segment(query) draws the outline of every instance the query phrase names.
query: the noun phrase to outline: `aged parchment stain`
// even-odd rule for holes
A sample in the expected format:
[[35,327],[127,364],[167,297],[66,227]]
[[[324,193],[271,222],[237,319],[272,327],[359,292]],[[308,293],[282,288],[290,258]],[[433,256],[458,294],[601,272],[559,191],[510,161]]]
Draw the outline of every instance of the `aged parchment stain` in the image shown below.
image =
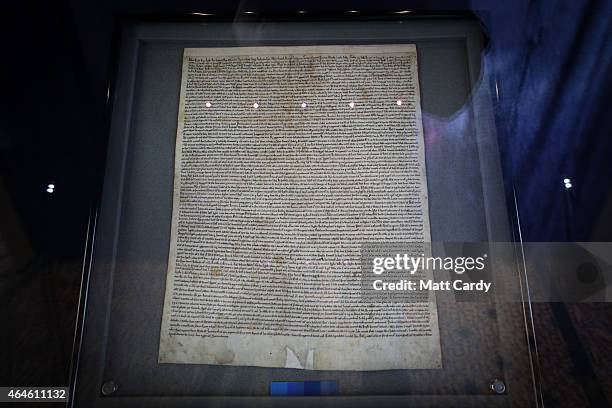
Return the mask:
[[231,363],[234,359],[235,358],[235,354],[232,350],[228,349],[225,349],[215,354],[215,361],[219,364],[227,364]]

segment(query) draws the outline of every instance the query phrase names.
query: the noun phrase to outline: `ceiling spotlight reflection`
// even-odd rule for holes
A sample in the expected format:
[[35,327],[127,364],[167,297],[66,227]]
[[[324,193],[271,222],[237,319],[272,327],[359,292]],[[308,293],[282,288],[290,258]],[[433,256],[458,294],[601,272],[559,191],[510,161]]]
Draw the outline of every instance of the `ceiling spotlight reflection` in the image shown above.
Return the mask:
[[565,188],[568,189],[572,188],[572,184],[570,183],[565,183]]
[[55,185],[53,184],[48,184],[48,188],[50,189],[54,189],[55,187]]
[[54,189],[50,188],[49,187],[46,191],[50,194],[54,192]]
[[259,105],[256,101],[253,105],[253,106],[254,109],[258,109],[259,107]]
[[349,10],[346,12],[351,13],[359,13],[359,10]]
[[569,178],[565,178],[563,181],[565,184],[570,183],[571,183],[571,180]]
[[212,106],[211,103],[207,101],[205,104],[206,107],[209,108]]
[[394,12],[396,14],[407,14],[412,12],[413,11],[405,10],[402,10]]
[[255,11],[243,11],[245,12],[241,12],[244,14],[255,14]]
[[402,106],[403,102],[402,100],[397,100],[396,103],[398,106]]
[[298,9],[297,14],[305,14],[308,12],[305,10],[299,10]]
[[352,100],[349,104],[349,105],[350,108],[354,108],[355,106],[355,104]]
[[302,102],[301,104],[301,108],[303,108],[303,109],[307,107],[307,103],[306,102]]
[[215,14],[209,13],[193,12],[189,14],[195,15],[202,16],[212,16]]

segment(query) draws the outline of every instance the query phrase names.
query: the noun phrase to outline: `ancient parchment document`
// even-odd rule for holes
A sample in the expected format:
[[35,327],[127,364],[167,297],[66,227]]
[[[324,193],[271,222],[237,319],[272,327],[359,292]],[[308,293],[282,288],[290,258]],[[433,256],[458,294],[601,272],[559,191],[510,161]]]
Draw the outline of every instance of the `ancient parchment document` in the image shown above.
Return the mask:
[[436,302],[413,303],[365,302],[361,295],[360,245],[365,242],[430,242],[426,175],[415,45],[405,45],[256,47],[185,49],[184,56],[176,148],[172,229],[159,355],[160,363],[220,364],[329,370],[378,370],[441,367],[441,357]]

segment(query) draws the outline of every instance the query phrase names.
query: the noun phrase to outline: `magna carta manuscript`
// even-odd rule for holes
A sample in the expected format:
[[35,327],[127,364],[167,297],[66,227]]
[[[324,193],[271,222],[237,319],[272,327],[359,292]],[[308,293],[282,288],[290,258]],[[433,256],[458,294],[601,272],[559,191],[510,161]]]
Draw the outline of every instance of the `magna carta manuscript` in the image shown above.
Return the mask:
[[176,145],[172,225],[165,297],[160,340],[159,362],[293,368],[317,370],[376,370],[440,368],[441,356],[436,301],[404,303],[370,301],[362,298],[360,248],[364,242],[430,242],[427,187],[416,50],[415,45],[393,45],[202,48],[186,49],[184,53]]

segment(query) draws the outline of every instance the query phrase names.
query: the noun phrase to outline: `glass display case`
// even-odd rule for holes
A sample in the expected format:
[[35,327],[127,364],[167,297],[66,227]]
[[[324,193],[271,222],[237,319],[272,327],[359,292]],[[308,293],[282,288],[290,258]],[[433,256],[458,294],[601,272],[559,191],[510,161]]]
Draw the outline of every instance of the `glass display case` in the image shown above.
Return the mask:
[[[437,292],[435,304],[440,361],[437,367],[366,370],[308,369],[306,361],[301,368],[234,365],[219,361],[213,364],[160,362],[159,356],[169,262],[173,263],[173,204],[176,212],[177,170],[177,129],[186,126],[187,104],[181,84],[188,74],[186,50],[227,50],[233,47],[249,56],[249,50],[279,47],[361,47],[412,46],[416,52],[418,79],[414,101],[420,105],[417,126],[421,128],[423,160],[426,197],[421,206],[426,209],[429,234],[425,241],[435,244],[520,242],[511,186],[505,185],[498,141],[499,126],[495,114],[500,98],[495,67],[490,63],[486,31],[477,19],[469,15],[411,15],[407,13],[362,20],[286,19],[223,21],[196,15],[189,21],[126,21],[121,25],[115,81],[109,91],[109,101],[112,107],[103,190],[95,224],[90,233],[87,280],[72,394],[74,406],[200,406],[207,403],[281,406],[296,402],[324,406],[369,406],[373,404],[433,406],[537,406],[540,402],[537,357],[531,323],[530,306],[520,254],[511,251],[502,275],[517,295],[510,301],[497,299],[495,295],[468,302],[457,291]],[[379,83],[391,82],[392,73],[410,70],[400,59],[399,66],[381,68]],[[283,97],[278,93],[267,93],[266,100],[253,99],[248,108],[261,110]],[[295,92],[296,110],[316,107],[316,101]],[[350,128],[357,122],[334,113],[326,120]],[[344,109],[357,109],[364,100],[359,94],[342,101]],[[223,99],[223,93],[210,100],[202,95],[200,109],[217,107]],[[388,100],[399,109],[409,97],[399,93]],[[381,126],[393,121],[383,109],[374,120]],[[209,125],[218,130],[226,126],[222,115]],[[466,256],[469,246],[459,245],[458,255]],[[268,265],[263,264],[252,273],[263,273]],[[248,137],[237,131],[226,137]],[[284,125],[286,129],[296,125],[294,121]],[[213,150],[216,144],[202,146]]]

